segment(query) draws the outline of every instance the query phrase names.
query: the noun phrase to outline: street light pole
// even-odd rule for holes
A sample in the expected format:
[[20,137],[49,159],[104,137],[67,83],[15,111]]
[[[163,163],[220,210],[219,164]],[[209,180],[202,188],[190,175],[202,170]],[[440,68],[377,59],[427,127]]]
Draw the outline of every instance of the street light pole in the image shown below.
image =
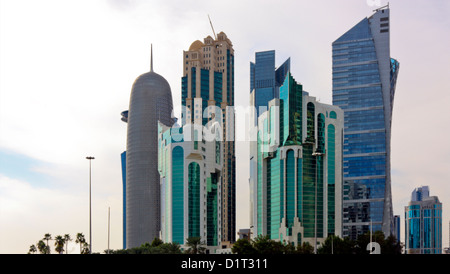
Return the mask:
[[110,207],[108,207],[108,250],[107,252],[109,255],[110,251]]
[[94,157],[90,156],[89,156],[85,158],[89,160],[89,254],[93,253],[92,252],[92,224],[91,205],[91,160],[95,159]]

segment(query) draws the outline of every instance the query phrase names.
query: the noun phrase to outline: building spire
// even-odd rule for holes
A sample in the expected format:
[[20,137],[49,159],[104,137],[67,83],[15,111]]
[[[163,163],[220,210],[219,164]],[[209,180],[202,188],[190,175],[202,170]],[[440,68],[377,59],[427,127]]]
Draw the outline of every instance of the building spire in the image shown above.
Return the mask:
[[151,46],[151,56],[150,60],[151,58],[150,62],[151,60],[150,65],[150,72],[153,72],[153,56],[152,43]]

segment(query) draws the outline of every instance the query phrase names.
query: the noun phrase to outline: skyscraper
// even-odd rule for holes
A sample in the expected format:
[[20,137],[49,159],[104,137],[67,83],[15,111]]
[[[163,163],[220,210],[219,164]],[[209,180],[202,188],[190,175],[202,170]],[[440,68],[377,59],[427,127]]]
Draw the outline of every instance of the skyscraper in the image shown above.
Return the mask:
[[[159,155],[158,168],[160,173],[161,193],[161,234],[163,242],[174,242],[184,245],[189,237],[201,237],[210,250],[221,246],[221,238],[222,197],[221,179],[223,167],[222,143],[219,138],[201,138],[197,140],[192,137],[197,129],[193,124],[187,124],[182,127],[177,125],[171,128],[160,124],[158,146]],[[214,129],[214,120],[204,126],[210,131]]]
[[343,234],[355,240],[358,235],[368,232],[372,221],[374,231],[382,230],[386,237],[393,233],[393,219],[391,189],[391,133],[393,105],[396,82],[400,63],[390,57],[390,29],[389,6],[378,9],[370,18],[365,18],[332,43],[333,77],[333,104],[340,107],[344,110],[343,174],[344,179],[343,224]]
[[[176,241],[183,244],[187,237],[201,237],[210,246],[226,245],[235,241],[236,227],[236,207],[234,124],[234,52],[232,43],[224,33],[220,31],[215,38],[208,36],[202,41],[196,40],[190,45],[189,50],[183,52],[183,75],[181,79],[182,110],[181,125],[178,132],[180,139],[171,140],[171,131],[162,126],[160,133],[160,151],[172,151],[172,155],[161,154],[160,164],[161,183],[165,185],[162,190],[167,192],[162,193],[165,201],[164,205],[163,236],[165,241]],[[207,137],[206,131],[214,131],[212,138]],[[178,177],[173,173],[177,170],[183,174]],[[178,217],[174,219],[175,213]]]
[[[408,254],[442,254],[442,205],[437,196],[429,196],[428,186],[425,191],[421,192],[423,188],[415,189],[412,194],[412,200],[405,208],[405,249]],[[423,195],[417,195],[417,193],[421,193]]]
[[137,247],[147,242],[151,242],[155,237],[159,237],[160,229],[160,192],[159,175],[157,167],[158,161],[158,121],[170,127],[173,123],[172,112],[173,105],[170,87],[167,81],[160,75],[154,72],[151,64],[150,71],[139,76],[135,81],[132,87],[129,108],[127,116],[126,181],[126,248]]
[[288,242],[297,245],[307,241],[312,245],[323,242],[328,235],[336,235],[341,236],[341,204],[342,176],[341,171],[343,112],[339,107],[319,103],[305,92],[301,84],[297,83],[288,70],[284,80],[279,87],[279,98],[274,98],[268,102],[268,110],[259,114],[257,127],[258,131],[258,137],[256,146],[252,146],[250,152],[251,162],[256,167],[250,176],[251,198],[251,216],[252,236],[269,235],[271,239]]
[[[275,50],[255,52],[255,62],[250,62],[250,102],[252,117],[251,127],[257,127],[259,114],[266,112],[269,106],[269,102],[276,98],[279,99],[279,88],[283,83],[290,69],[290,58],[287,59],[282,65],[277,68],[275,65]],[[252,186],[258,175],[257,172],[257,141],[250,141],[250,175],[249,182]],[[253,198],[254,196],[253,189],[250,185],[250,226],[253,226],[253,216],[254,206]]]
[[267,110],[268,106],[268,102],[275,98],[279,98],[279,88],[282,84],[290,68],[290,58],[287,59],[282,65],[277,68],[275,66],[275,52],[274,50],[255,52],[255,62],[250,62],[250,93],[254,92],[254,105],[256,109],[256,118],[261,113]]
[[411,201],[422,201],[423,199],[424,198],[429,197],[429,187],[427,186],[420,186],[422,187],[415,188],[412,193],[411,196]]
[[[121,159],[122,175],[123,195],[123,209],[122,207],[123,213],[122,217],[123,235],[123,249],[126,249],[126,151],[125,151],[121,153]],[[126,124],[128,121],[128,110],[121,112],[121,121],[125,122]]]
[[122,219],[123,225],[122,223],[123,235],[123,249],[126,249],[126,151],[124,151],[121,155],[122,176],[123,194],[123,202],[122,213],[123,211]]
[[401,220],[400,219],[400,215],[394,215],[394,226],[393,233],[392,235],[396,238],[397,242],[400,242],[400,224]]

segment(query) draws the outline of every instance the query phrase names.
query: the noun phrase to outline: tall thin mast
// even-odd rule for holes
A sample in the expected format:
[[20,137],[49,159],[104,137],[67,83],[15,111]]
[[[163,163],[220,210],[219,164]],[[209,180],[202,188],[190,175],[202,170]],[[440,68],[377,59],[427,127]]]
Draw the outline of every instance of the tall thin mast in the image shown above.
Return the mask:
[[150,65],[150,72],[153,72],[153,56],[152,43],[151,46],[151,55],[150,58],[151,56],[150,60],[151,58],[150,62],[151,60]]

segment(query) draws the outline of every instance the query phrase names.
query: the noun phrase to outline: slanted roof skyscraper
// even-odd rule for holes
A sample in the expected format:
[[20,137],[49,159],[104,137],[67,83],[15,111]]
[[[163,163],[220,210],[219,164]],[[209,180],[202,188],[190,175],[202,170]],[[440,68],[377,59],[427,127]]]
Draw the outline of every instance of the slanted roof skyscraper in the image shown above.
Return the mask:
[[390,57],[390,11],[388,6],[379,9],[371,16],[362,20],[339,38],[332,43],[333,79],[333,104],[344,110],[345,116],[344,121],[343,174],[344,178],[343,225],[343,234],[355,240],[358,235],[368,232],[372,221],[374,231],[379,230],[383,231],[386,237],[393,233],[393,219],[391,189],[391,132],[393,104],[399,64],[396,60]]
[[256,118],[268,109],[268,102],[275,98],[279,98],[279,89],[290,69],[290,58],[287,59],[282,65],[277,68],[275,66],[275,50],[271,50],[267,51],[255,52],[255,62],[250,62],[250,91],[254,98],[254,106],[256,109]]

